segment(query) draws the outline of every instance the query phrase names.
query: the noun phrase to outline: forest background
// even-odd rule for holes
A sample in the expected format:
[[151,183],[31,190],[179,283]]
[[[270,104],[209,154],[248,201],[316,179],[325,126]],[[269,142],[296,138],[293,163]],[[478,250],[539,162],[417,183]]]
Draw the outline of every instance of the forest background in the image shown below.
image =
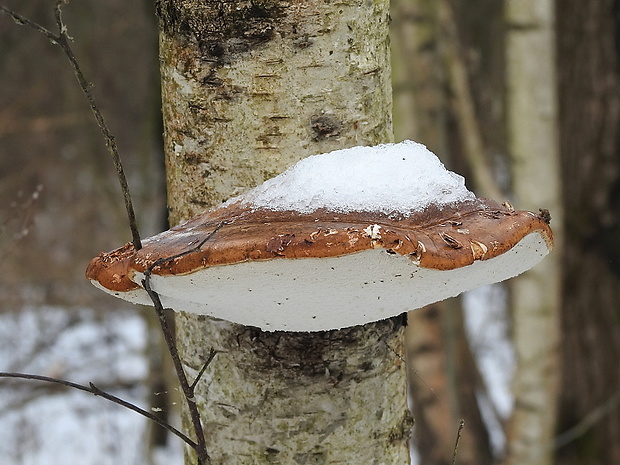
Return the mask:
[[[620,463],[620,373],[616,366],[620,351],[620,154],[618,143],[620,8],[615,0],[574,1],[392,0],[392,51],[395,140],[410,138],[426,144],[477,193],[509,200],[518,208],[549,207],[560,244],[546,268],[508,286],[499,286],[413,313],[409,330],[410,391],[415,420],[414,441],[421,464],[448,463],[460,418],[467,420],[458,463],[521,463],[595,464]],[[129,240],[121,199],[103,141],[63,55],[40,35],[15,25],[5,16],[0,21],[0,344],[1,370],[35,372],[95,384],[141,403],[174,412],[166,359],[150,312],[118,304],[90,286],[82,276],[89,258]],[[166,229],[157,47],[157,23],[152,2],[74,1],[64,12],[77,54],[122,152],[143,235]],[[2,430],[8,432],[0,456],[16,463],[55,463],[52,450],[62,448],[87,463],[154,462],[170,439],[101,401],[32,383],[17,386],[0,381]],[[43,24],[53,25],[52,1],[6,1],[2,3]],[[83,441],[57,442],[71,433],[85,435]]]

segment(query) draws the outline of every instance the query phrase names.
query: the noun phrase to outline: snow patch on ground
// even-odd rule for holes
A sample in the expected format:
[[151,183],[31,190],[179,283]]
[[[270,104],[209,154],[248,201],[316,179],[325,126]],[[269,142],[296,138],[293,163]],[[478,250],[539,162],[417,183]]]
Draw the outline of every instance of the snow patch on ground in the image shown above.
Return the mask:
[[[70,311],[51,306],[41,306],[0,314],[0,371],[24,372],[65,379],[85,385],[92,382],[97,386],[132,403],[148,409],[146,388],[147,360],[145,356],[147,329],[143,318],[136,312],[109,311],[104,314],[90,310]],[[65,463],[79,463],[83,465],[142,464],[147,463],[145,441],[148,421],[134,412],[89,394],[38,381],[16,381],[0,379],[0,434],[3,439],[0,445],[0,464],[41,465]],[[167,456],[166,463],[171,465],[183,463],[181,443],[176,444],[176,438],[170,438],[175,451]]]

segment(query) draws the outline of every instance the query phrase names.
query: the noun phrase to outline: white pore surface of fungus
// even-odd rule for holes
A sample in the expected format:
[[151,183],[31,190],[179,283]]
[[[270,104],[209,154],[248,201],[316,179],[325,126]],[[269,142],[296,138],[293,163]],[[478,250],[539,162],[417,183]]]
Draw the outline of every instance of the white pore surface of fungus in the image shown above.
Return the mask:
[[305,158],[283,173],[240,196],[230,200],[229,203],[240,202],[256,207],[280,211],[292,210],[310,214],[320,208],[343,213],[354,211],[370,211],[386,213],[397,212],[404,214],[422,210],[430,204],[441,205],[475,199],[475,195],[466,188],[463,177],[447,170],[438,158],[422,144],[407,140],[397,144],[387,144],[371,147],[355,147],[312,156]]
[[[486,284],[502,281],[520,274],[540,261],[548,252],[548,245],[540,233],[534,231],[506,253],[489,260],[477,261],[468,266],[446,271],[422,268],[406,256],[389,254],[383,249],[374,249],[338,257],[270,260],[207,268],[189,275],[171,276],[151,276],[152,287],[159,293],[163,305],[192,313],[205,314],[237,323],[258,327],[264,330],[313,331],[337,329],[384,319],[457,295],[464,291]],[[144,290],[140,289],[122,295],[125,300],[136,303],[150,305],[150,299]],[[138,282],[145,278],[142,273],[136,273],[133,281]],[[94,281],[96,286],[108,292]]]

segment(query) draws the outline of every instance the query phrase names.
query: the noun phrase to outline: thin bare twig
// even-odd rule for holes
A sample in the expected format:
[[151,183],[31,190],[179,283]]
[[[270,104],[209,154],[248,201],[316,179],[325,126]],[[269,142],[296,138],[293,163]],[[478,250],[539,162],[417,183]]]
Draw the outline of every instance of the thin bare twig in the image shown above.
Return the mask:
[[197,444],[195,450],[198,456],[199,464],[203,465],[210,462],[200,415],[194,393],[194,389],[195,383],[190,386],[177,350],[174,336],[166,320],[164,309],[158,294],[152,290],[150,285],[151,269],[145,271],[144,278],[142,281],[142,285],[152,300],[161,325],[165,341],[166,341],[181,388],[187,403],[196,437]]
[[[418,370],[411,367],[411,373],[413,373],[424,385],[433,395],[434,398],[436,395],[435,391],[424,379],[419,373]],[[408,364],[404,357],[403,357],[399,354],[391,347],[385,341],[385,343],[389,350],[407,366]]]
[[200,242],[195,246],[190,249],[184,251],[169,257],[161,258],[157,259],[149,266],[145,272],[145,277],[147,274],[150,276],[155,268],[169,262],[176,260],[176,259],[195,252],[198,252],[206,242],[210,240],[222,227],[230,223],[230,222],[225,220],[219,223],[217,227],[207,235],[207,237]]
[[462,418],[460,421],[454,448],[453,453],[452,461],[451,463],[452,465],[456,465],[456,460],[459,442],[460,442],[461,434],[465,424],[465,422]]
[[580,437],[590,430],[593,426],[620,406],[620,390],[618,390],[602,404],[595,408],[586,415],[576,424],[556,437],[553,446],[554,449],[558,449],[563,447]]
[[193,391],[200,380],[206,369],[210,364],[217,354],[218,352],[213,348],[211,348],[208,356],[206,361],[194,380],[194,381],[191,386],[192,391]]
[[147,411],[139,407],[104,391],[98,388],[92,383],[87,386],[60,379],[45,376],[30,374],[11,372],[0,372],[0,378],[9,378],[31,380],[39,381],[57,384],[93,394],[108,400],[114,403],[129,409],[153,421],[181,439],[191,447],[195,449],[198,445],[184,434],[166,422]]
[[[0,12],[4,13],[11,17],[20,25],[25,25],[43,34],[54,44],[60,46],[70,62],[80,86],[87,99],[104,138],[109,152],[114,162],[123,194],[132,235],[134,248],[139,251],[142,247],[136,219],[126,179],[114,137],[109,130],[102,115],[97,106],[92,90],[92,86],[86,79],[70,46],[71,39],[67,32],[67,28],[62,19],[62,6],[67,4],[70,0],[59,0],[55,7],[55,17],[59,32],[57,34],[5,7],[0,6]],[[166,320],[163,307],[158,294],[151,289],[150,278],[153,268],[199,249],[226,223],[222,222],[202,241],[194,248],[177,255],[157,260],[144,273],[145,277],[142,283],[153,303],[183,392],[187,402],[196,436],[197,442],[190,441],[186,436],[184,441],[196,451],[200,465],[208,464],[210,460],[207,449],[202,425],[194,394],[195,387],[204,372],[215,356],[217,352],[212,349],[205,364],[192,384],[190,385],[185,374],[176,346],[175,339]],[[105,393],[91,384],[90,388],[59,380],[52,381],[48,381],[67,385],[105,397]],[[115,398],[118,403],[134,410],[131,405],[120,399]],[[33,379],[44,379],[35,375],[23,375]],[[159,424],[170,426],[160,420],[156,419]]]
[[128,185],[114,137],[111,133],[97,105],[92,89],[92,84],[87,81],[70,46],[71,38],[68,34],[66,25],[62,22],[62,7],[70,2],[67,0],[59,0],[55,6],[54,12],[59,34],[55,34],[46,28],[15,12],[1,5],[0,12],[10,16],[17,24],[27,26],[46,36],[51,43],[60,47],[69,61],[79,84],[90,106],[91,110],[104,137],[107,149],[113,160],[123,195],[132,236],[132,241],[136,250],[141,249],[142,245]]
[[206,238],[190,249],[172,256],[158,259],[155,261],[145,270],[142,285],[152,301],[156,312],[158,316],[164,337],[168,347],[182,391],[187,402],[198,444],[196,450],[200,464],[209,463],[209,457],[199,412],[194,395],[195,388],[202,375],[217,353],[213,347],[205,363],[192,384],[189,383],[179,356],[174,337],[166,319],[164,309],[158,294],[151,288],[150,281],[153,270],[157,267],[183,256],[200,250],[204,244],[212,238],[228,222],[222,221],[215,229],[208,234]]

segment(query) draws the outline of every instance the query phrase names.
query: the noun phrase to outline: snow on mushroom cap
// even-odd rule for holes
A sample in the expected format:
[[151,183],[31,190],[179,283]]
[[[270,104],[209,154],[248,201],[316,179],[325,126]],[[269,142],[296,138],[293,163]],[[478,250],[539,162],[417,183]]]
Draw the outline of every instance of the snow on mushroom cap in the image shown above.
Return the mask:
[[337,212],[366,211],[387,213],[399,212],[405,216],[409,213],[422,210],[431,204],[440,206],[475,199],[475,195],[466,188],[463,177],[447,170],[438,158],[423,145],[412,141],[404,141],[397,144],[387,144],[371,147],[355,147],[312,156],[302,160],[285,172],[244,194],[229,201],[228,205],[238,202],[277,211],[293,210],[303,213],[310,213],[322,208]]

